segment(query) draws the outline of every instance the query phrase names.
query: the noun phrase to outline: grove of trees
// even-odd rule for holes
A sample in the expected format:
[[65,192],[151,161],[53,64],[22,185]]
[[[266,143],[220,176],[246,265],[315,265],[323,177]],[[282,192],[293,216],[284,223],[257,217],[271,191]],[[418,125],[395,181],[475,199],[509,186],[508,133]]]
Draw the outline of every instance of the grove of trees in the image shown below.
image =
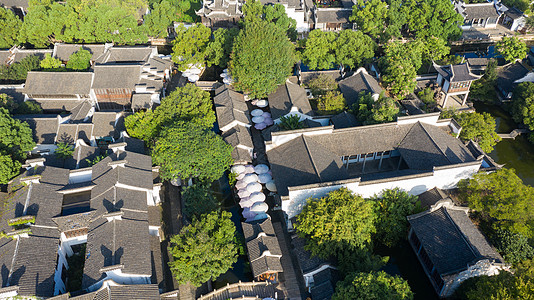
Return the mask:
[[514,36],[510,37],[505,36],[497,43],[495,48],[497,53],[502,55],[504,59],[508,62],[512,62],[518,60],[524,59],[527,55],[528,48],[525,42]]
[[476,142],[484,152],[489,153],[493,151],[493,148],[501,139],[496,132],[496,125],[495,120],[489,113],[484,112],[482,113],[465,113],[457,114],[455,118],[462,127],[460,134],[460,138],[464,140],[472,140]]
[[392,276],[382,271],[378,272],[362,273],[357,273],[348,276],[342,281],[338,282],[335,293],[332,298],[332,300],[372,300],[376,299],[387,300],[406,300],[413,299],[413,294],[407,282],[399,276]]

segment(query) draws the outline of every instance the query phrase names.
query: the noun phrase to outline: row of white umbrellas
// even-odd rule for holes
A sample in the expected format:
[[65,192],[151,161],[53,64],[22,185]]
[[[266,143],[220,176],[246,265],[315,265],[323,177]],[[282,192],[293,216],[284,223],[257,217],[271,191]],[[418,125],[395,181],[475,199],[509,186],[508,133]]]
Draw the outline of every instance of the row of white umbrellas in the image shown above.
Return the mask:
[[187,78],[190,82],[195,82],[199,80],[200,79],[200,75],[202,71],[202,69],[201,65],[197,64],[193,65],[194,64],[190,64],[188,69],[186,71],[182,72],[182,76]]
[[224,69],[220,76],[223,78],[223,83],[228,84],[232,84],[233,82],[233,80],[228,70],[229,69]]
[[272,174],[267,165],[263,164],[259,164],[255,166],[249,165],[234,165],[231,171],[237,174],[237,181],[235,186],[238,191],[237,193],[240,199],[239,203],[243,210],[243,216],[247,222],[258,220],[262,220],[268,217],[266,213],[268,209],[268,205],[264,202],[266,198],[264,193],[262,183],[270,191],[276,191],[276,187],[272,178]]
[[254,125],[256,129],[261,130],[265,129],[265,128],[274,124],[274,122],[272,119],[271,114],[260,109],[255,109],[251,111],[252,118],[252,122],[256,124]]

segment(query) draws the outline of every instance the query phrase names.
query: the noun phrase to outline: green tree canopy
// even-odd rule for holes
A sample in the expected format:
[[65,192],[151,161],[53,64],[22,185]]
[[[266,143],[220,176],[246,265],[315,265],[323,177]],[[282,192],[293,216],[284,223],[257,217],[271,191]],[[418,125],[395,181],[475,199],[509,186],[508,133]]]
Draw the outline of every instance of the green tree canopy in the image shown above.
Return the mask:
[[232,267],[233,263],[237,261],[238,252],[237,247],[234,241],[235,237],[235,227],[230,218],[232,214],[224,211],[222,212],[213,212],[207,215],[203,215],[201,219],[194,219],[192,224],[183,228],[179,234],[171,237],[171,241],[170,251],[174,259],[169,265],[173,275],[180,284],[184,284],[189,283],[198,287],[203,283],[211,279],[215,279]]
[[40,67],[44,69],[56,69],[60,68],[62,63],[59,59],[51,57],[51,56],[48,52],[47,54],[46,52],[45,57],[40,63]]
[[209,93],[192,84],[186,84],[185,86],[179,87],[162,100],[160,105],[153,111],[141,111],[129,116],[125,120],[125,125],[128,133],[132,137],[144,140],[150,148],[162,129],[176,121],[181,121],[196,124],[203,128],[211,129],[216,119],[215,114],[212,108],[212,102]]
[[501,54],[506,61],[511,62],[523,59],[527,56],[528,48],[525,42],[514,36],[510,37],[504,37],[497,43],[495,48],[497,53]]
[[156,142],[152,152],[152,158],[154,163],[161,166],[161,178],[168,180],[178,178],[188,178],[195,177],[209,182],[220,178],[224,173],[233,163],[232,154],[232,147],[222,140],[222,138],[214,133],[194,123],[180,121],[164,128]]
[[282,131],[287,130],[293,130],[305,128],[306,127],[305,122],[300,120],[300,116],[295,114],[293,115],[284,116],[280,117],[280,121],[279,126]]
[[357,4],[352,7],[352,14],[349,20],[357,25],[359,30],[366,34],[367,34],[376,39],[383,33],[386,28],[386,21],[388,14],[388,7],[387,3],[381,0],[372,0],[364,1],[360,0]]
[[6,94],[0,94],[0,107],[2,107],[6,108],[9,112],[9,113],[13,113],[18,107],[19,106],[18,103],[16,103],[12,97]]
[[211,34],[211,30],[202,24],[196,24],[186,29],[182,24],[176,29],[176,37],[173,41],[173,48],[172,59],[176,64],[181,72],[189,68],[189,65],[199,64],[203,66],[205,63],[206,48],[208,44]]
[[416,77],[417,75],[416,70],[412,64],[405,60],[399,60],[395,61],[392,61],[385,70],[385,74],[382,78],[382,80],[389,92],[399,99],[404,99],[405,96],[410,93],[415,89],[416,83]]
[[496,226],[504,228],[514,232],[523,234],[532,238],[532,230],[528,224],[534,220],[534,188],[530,186],[525,185],[522,181],[515,173],[513,169],[503,168],[491,173],[479,173],[474,175],[472,179],[467,179],[461,180],[458,184],[461,199],[467,202],[470,208],[482,214],[482,215],[495,220]]
[[382,123],[395,121],[396,118],[399,113],[399,109],[396,103],[396,101],[391,98],[380,95],[376,102],[374,99],[369,93],[361,92],[358,97],[358,102],[355,104],[353,104],[352,110],[356,116],[359,121],[366,125]]
[[196,183],[191,186],[185,187],[182,192],[182,197],[185,203],[185,209],[184,211],[187,216],[192,217],[201,218],[201,215],[206,214],[219,209],[219,205],[216,199],[210,189],[209,185],[205,183]]
[[24,58],[17,62],[13,63],[9,66],[4,65],[0,66],[0,79],[12,81],[17,81],[19,82],[25,80],[29,71],[36,70],[40,69],[40,60],[38,56],[34,55],[31,55]]
[[303,57],[303,61],[311,70],[322,69],[330,69],[334,67],[336,61],[335,52],[334,52],[336,45],[335,41],[336,39],[336,33],[329,31],[323,31],[319,29],[315,29],[310,32],[305,44],[305,48],[302,55]]
[[514,121],[525,124],[530,130],[534,130],[534,83],[528,82],[523,82],[518,85],[515,89],[513,93],[512,110],[512,116]]
[[335,45],[335,51],[336,63],[353,68],[361,66],[375,56],[376,45],[374,41],[368,36],[359,31],[348,30],[344,30],[340,32]]
[[22,160],[26,157],[26,153],[32,150],[35,145],[33,138],[32,131],[27,123],[12,118],[9,112],[6,108],[0,107],[0,153],[6,153],[12,155],[12,157],[18,160]]
[[409,194],[405,191],[398,188],[383,190],[381,195],[373,197],[372,200],[376,203],[375,207],[377,216],[376,227],[376,240],[382,244],[389,247],[393,247],[401,240],[406,238],[408,230],[408,223],[406,217],[414,213],[416,209],[417,197]]
[[528,259],[532,259],[534,256],[534,250],[530,244],[527,237],[521,234],[511,232],[505,229],[497,229],[494,240],[494,244],[497,249],[503,256],[506,262],[513,264],[517,264]]
[[305,84],[311,91],[313,95],[322,95],[326,93],[327,91],[336,90],[338,89],[338,84],[333,77],[325,74],[319,74],[319,75],[313,78],[306,82],[305,83]]
[[171,1],[164,0],[154,4],[150,14],[145,15],[144,19],[144,23],[147,29],[148,35],[155,38],[164,38],[168,36],[168,30],[169,26],[173,25],[173,22],[178,20],[177,10],[176,6],[172,5]]
[[361,196],[353,194],[351,191],[345,188],[332,191],[325,197],[318,199],[310,198],[298,216],[295,228],[300,236],[307,238],[307,243],[306,247],[313,255],[327,258],[336,255],[337,252],[346,249],[367,249],[371,242],[371,237],[376,231],[374,223],[377,217],[374,211],[373,202],[364,200]]
[[346,101],[342,94],[338,91],[327,91],[324,95],[320,95],[317,99],[317,109],[320,114],[337,114],[345,110],[347,106]]
[[20,29],[22,25],[22,21],[8,8],[0,7],[0,49],[5,49],[10,48],[16,44],[19,34]]
[[272,23],[264,21],[258,21],[246,25],[236,38],[234,44],[233,50],[229,67],[234,80],[236,89],[249,93],[252,98],[262,98],[275,91],[278,85],[283,83],[291,73],[291,71],[297,59],[295,52],[294,46],[289,40],[285,32]]
[[74,146],[66,142],[60,142],[56,144],[57,147],[55,151],[54,150],[54,155],[62,159],[66,159],[72,157],[72,155],[74,151]]
[[364,273],[356,273],[351,276],[347,276],[344,281],[338,282],[335,293],[331,300],[396,300],[413,299],[413,294],[407,281],[398,276],[392,276],[382,271],[378,272]]
[[81,49],[76,52],[70,55],[66,66],[68,69],[77,70],[85,70],[89,68],[91,64],[90,61],[92,57],[92,55],[89,51],[84,49]]
[[472,140],[478,143],[482,150],[488,153],[493,151],[493,146],[497,144],[501,139],[495,131],[496,127],[495,119],[489,114],[485,112],[481,113],[465,113],[457,114],[455,118],[462,127],[460,134],[460,138],[464,140]]
[[21,164],[19,161],[15,160],[12,159],[11,156],[3,154],[0,153],[0,184],[7,184],[11,179],[19,174],[21,168]]
[[213,37],[208,44],[206,50],[207,66],[216,65],[222,68],[226,68],[229,61],[232,50],[235,37],[239,34],[239,28],[232,28],[228,29],[220,28],[213,32]]

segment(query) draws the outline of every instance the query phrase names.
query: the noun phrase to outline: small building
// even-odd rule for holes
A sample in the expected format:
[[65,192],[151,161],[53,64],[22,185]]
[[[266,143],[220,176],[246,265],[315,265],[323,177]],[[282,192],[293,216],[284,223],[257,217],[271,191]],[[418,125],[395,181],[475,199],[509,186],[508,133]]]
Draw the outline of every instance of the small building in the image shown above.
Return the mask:
[[297,263],[303,278],[304,283],[307,291],[313,300],[330,300],[335,291],[336,284],[340,279],[340,275],[333,262],[322,259],[316,256],[312,256],[311,252],[305,249],[306,239],[299,237],[295,232],[291,236],[291,242],[293,246],[293,253],[297,259]]
[[14,63],[19,62],[23,59],[29,56],[37,56],[40,60],[44,59],[46,54],[52,55],[52,50],[48,49],[23,49],[18,46],[14,46],[8,50],[0,50],[0,65],[10,65]]
[[486,69],[489,62],[489,58],[467,58],[467,62],[469,66],[471,72],[477,75],[483,75]]
[[91,88],[94,76],[93,72],[44,72],[30,71],[27,76],[26,83],[23,92],[25,95],[25,101],[31,100],[36,102],[46,111],[58,112],[71,110],[85,101],[89,101],[95,104],[97,98]]
[[507,9],[504,13],[502,20],[502,24],[506,27],[513,31],[519,31],[523,29],[526,25],[526,19],[524,15],[521,11],[514,7],[510,7],[512,8],[507,8]]
[[114,45],[110,44],[75,44],[55,43],[54,46],[53,54],[52,56],[60,60],[66,64],[68,61],[71,55],[77,52],[81,49],[89,51],[92,55],[91,60],[92,65],[97,61],[103,60],[104,54]]
[[351,113],[346,111],[341,112],[341,113],[336,115],[331,118],[330,117],[330,122],[334,127],[334,129],[338,129],[354,127],[360,125],[358,121],[355,116]]
[[219,130],[224,133],[225,132],[236,126],[250,127],[251,121],[244,95],[234,90],[229,85],[224,85],[216,89],[215,93],[214,102]]
[[338,31],[346,29],[353,29],[352,23],[348,20],[352,14],[352,8],[316,8],[314,11],[314,22],[315,24],[314,29],[319,29],[323,31]]
[[219,28],[227,28],[234,27],[238,26],[239,21],[243,15],[242,8],[244,1],[238,0],[224,0],[220,1],[210,0],[202,0],[202,7],[195,13],[201,17],[201,22],[206,26],[214,29]]
[[521,62],[515,62],[502,67],[497,70],[497,88],[499,93],[499,97],[503,102],[507,101],[511,101],[515,87],[521,82],[534,82],[534,72],[529,71]]
[[363,92],[371,95],[376,102],[383,90],[376,79],[368,73],[365,68],[359,68],[353,75],[344,79],[339,82],[339,87],[346,101],[349,108],[358,101],[359,94]]
[[254,278],[259,281],[278,282],[278,274],[284,271],[283,270],[280,260],[283,255],[270,218],[266,219],[261,221],[255,221],[252,223],[242,223],[244,237],[247,246],[249,259],[251,266]]
[[461,27],[464,31],[473,28],[496,28],[498,22],[502,12],[497,9],[495,2],[483,3],[479,3],[467,4],[461,1],[456,1],[454,5],[458,13],[464,18],[464,22]]
[[451,199],[444,199],[439,201],[427,211],[406,217],[410,223],[409,242],[417,256],[436,293],[441,297],[450,297],[458,286],[468,278],[485,275],[491,276],[509,268],[504,262],[503,258],[499,255],[469,218],[468,213],[468,208],[455,206]]
[[250,132],[248,128],[244,126],[238,125],[222,133],[222,136],[225,141],[233,147],[232,156],[234,164],[247,164],[252,163],[253,151],[254,147]]
[[[268,96],[268,101],[272,118],[277,125],[280,121],[281,117],[289,115],[298,115],[301,120],[310,119],[314,114],[308,99],[306,91],[304,88],[288,79],[285,83],[278,86],[277,90],[276,90]],[[293,80],[296,81],[296,76]]]
[[456,65],[450,65],[440,66],[433,62],[433,66],[437,70],[438,74],[436,81],[437,85],[441,88],[438,97],[438,105],[445,108],[454,103],[447,103],[451,100],[455,101],[455,106],[465,106],[468,96],[470,87],[473,81],[480,79],[482,75],[476,75],[471,72],[469,64],[465,63]]
[[10,9],[17,15],[22,18],[26,15],[29,5],[29,0],[1,0],[0,3],[0,7],[4,7],[5,8]]

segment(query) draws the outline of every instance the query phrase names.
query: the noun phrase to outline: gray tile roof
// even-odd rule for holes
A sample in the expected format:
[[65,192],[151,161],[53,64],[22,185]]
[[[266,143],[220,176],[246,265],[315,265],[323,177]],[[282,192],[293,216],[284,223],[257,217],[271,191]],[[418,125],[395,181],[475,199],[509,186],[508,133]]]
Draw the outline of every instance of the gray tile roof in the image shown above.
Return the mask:
[[267,152],[270,163],[277,188],[280,195],[288,195],[288,186],[296,186],[322,182],[329,182],[348,178],[348,174],[342,166],[341,157],[331,152],[326,148],[322,146],[310,137],[302,137],[302,136],[277,147]]
[[113,47],[109,49],[106,53],[103,58],[98,60],[99,63],[123,63],[142,62],[147,62],[152,55],[154,51],[154,47],[140,46],[126,46],[124,47]]
[[46,49],[22,49],[18,48],[15,50],[13,63],[18,62],[19,62],[23,59],[29,56],[37,56],[40,60],[44,59],[46,54],[48,54],[52,55],[52,50]]
[[312,256],[310,251],[305,250],[306,239],[299,237],[296,233],[291,236],[291,242],[293,246],[293,252],[297,259],[300,268],[303,274],[305,274],[315,270],[319,268],[323,265],[330,264],[331,262],[322,259],[316,256]]
[[27,9],[29,6],[29,0],[1,0],[0,3],[1,6],[8,7],[21,7],[25,9]]
[[465,18],[470,20],[475,19],[479,19],[496,18],[500,17],[492,1],[491,3],[469,4],[465,4],[463,14]]
[[312,109],[304,89],[298,85],[287,80],[286,83],[279,86],[276,91],[268,96],[269,105],[271,113],[273,119],[277,119],[289,113],[293,107],[298,108],[298,111],[304,114],[313,115]]
[[59,121],[56,117],[52,117],[44,115],[38,117],[34,117],[31,115],[26,116],[16,117],[18,119],[27,123],[30,127],[32,129],[34,141],[38,144],[54,144],[56,135],[59,127]]
[[519,79],[524,77],[530,72],[519,62],[515,62],[515,63],[508,65],[498,69],[497,74],[497,86],[506,92],[512,92],[516,85],[514,82]]
[[258,221],[251,223],[242,223],[245,238],[248,251],[248,255],[251,265],[254,277],[270,272],[281,272],[283,271],[280,260],[282,253],[270,218],[263,221]]
[[234,90],[228,85],[224,85],[218,88],[217,88],[215,92],[214,103],[216,107],[223,106],[232,107],[237,110],[243,111],[247,111],[248,109],[247,105],[244,98],[244,95]]
[[411,129],[398,147],[402,157],[411,169],[430,170],[436,166],[440,166],[463,163],[464,162],[475,161],[475,159],[466,147],[462,144],[460,140],[449,135],[439,128],[426,124],[420,123],[416,123]]
[[[14,101],[18,103],[22,103],[24,100],[23,88],[9,86],[9,85],[6,86],[0,85],[0,94],[7,94],[7,95],[12,97]],[[0,58],[0,63],[2,62],[2,58]]]
[[346,128],[354,127],[358,125],[360,125],[358,121],[355,116],[351,113],[344,111],[343,112],[337,115],[333,116],[330,120],[332,124],[333,124],[335,129],[339,129]]
[[113,112],[94,112],[92,119],[92,123],[95,124],[93,131],[93,135],[98,137],[103,136],[101,137],[110,136],[114,136],[116,120],[117,118],[117,113]]
[[263,256],[251,262],[251,267],[253,272],[253,276],[256,277],[266,273],[276,273],[283,272],[283,269],[279,257],[267,256]]
[[132,96],[132,109],[137,109],[135,110],[144,109],[148,109],[152,107],[152,104],[151,99],[152,95],[150,94],[146,94],[134,93]]
[[440,275],[445,275],[465,270],[471,264],[473,264],[482,259],[488,258],[497,262],[503,262],[502,258],[489,244],[484,237],[468,217],[466,210],[450,208],[443,206],[431,212],[429,211],[420,214],[409,216],[408,220],[412,228],[419,239],[430,259]]
[[383,90],[378,83],[378,81],[373,77],[362,70],[349,77],[344,79],[339,82],[339,87],[349,107],[357,101],[360,92],[370,93],[371,95],[376,94],[380,94]]
[[433,63],[434,68],[447,80],[450,82],[456,82],[471,81],[479,79],[482,76],[474,75],[470,69],[468,63],[466,63],[455,65],[447,65],[441,66]]
[[135,85],[140,81],[141,68],[141,64],[106,64],[104,65],[98,65],[94,66],[94,81],[92,87],[94,89],[135,89]]
[[158,300],[160,299],[158,287],[157,285],[149,284],[151,285],[134,285],[110,286],[110,300],[151,300]]
[[253,148],[253,144],[251,135],[248,128],[241,126],[238,125],[227,131],[222,134],[223,139],[229,144],[234,147],[236,147],[240,145],[243,146]]
[[316,11],[317,23],[349,23],[349,19],[352,14],[352,9],[342,8],[328,8],[324,9],[318,8]]
[[74,121],[83,121],[88,115],[93,106],[90,101],[87,100],[85,101],[75,107],[71,110],[71,120]]
[[90,92],[91,86],[93,79],[93,73],[89,72],[44,72],[30,71],[27,76],[26,83],[24,90],[24,94],[35,95],[73,95],[77,94],[82,95],[88,95]]
[[419,195],[418,194],[418,199],[420,202],[422,207],[426,209],[435,204],[439,201],[447,197],[447,195],[440,189],[436,187],[423,193]]
[[66,111],[70,111],[72,110],[83,102],[83,100],[52,100],[45,99],[41,100],[29,100],[27,101],[32,101],[36,103],[45,111],[52,111],[56,112],[61,111],[59,112]]
[[91,60],[94,61],[96,60],[104,54],[106,46],[102,44],[69,44],[57,43],[54,47],[55,53],[55,57],[63,61],[68,61],[71,55],[77,52],[82,49],[89,51],[92,55]]
[[243,233],[245,238],[246,243],[247,242],[257,237],[262,232],[269,236],[275,236],[275,232],[270,218],[269,218],[262,221],[257,221],[249,223],[242,222],[241,224],[243,229]]

